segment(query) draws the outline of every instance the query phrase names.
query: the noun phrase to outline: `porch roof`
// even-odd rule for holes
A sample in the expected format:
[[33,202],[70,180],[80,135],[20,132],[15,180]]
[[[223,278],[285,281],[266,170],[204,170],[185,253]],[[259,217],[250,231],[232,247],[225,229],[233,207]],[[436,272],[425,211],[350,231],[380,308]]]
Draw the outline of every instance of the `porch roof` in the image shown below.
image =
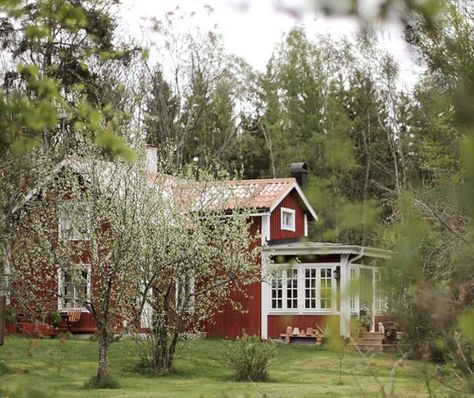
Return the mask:
[[356,245],[352,245],[333,243],[301,241],[300,242],[284,243],[272,243],[261,248],[263,252],[268,255],[320,255],[343,254],[353,254],[359,256],[363,256],[379,258],[391,258],[392,252],[388,250],[378,248]]

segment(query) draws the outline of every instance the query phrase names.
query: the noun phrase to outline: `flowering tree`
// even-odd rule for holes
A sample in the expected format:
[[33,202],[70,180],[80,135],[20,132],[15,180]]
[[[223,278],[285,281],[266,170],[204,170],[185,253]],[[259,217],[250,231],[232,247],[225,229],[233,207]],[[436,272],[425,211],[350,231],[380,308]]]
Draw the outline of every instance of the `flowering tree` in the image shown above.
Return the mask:
[[120,327],[125,323],[132,323],[139,318],[141,307],[140,296],[136,293],[140,290],[139,267],[149,245],[155,244],[156,239],[151,230],[153,219],[162,214],[163,202],[141,169],[121,163],[97,161],[92,156],[85,158],[68,158],[59,172],[40,192],[36,192],[19,216],[13,250],[15,259],[12,265],[12,303],[26,313],[47,315],[52,309],[59,308],[65,310],[88,310],[96,323],[99,351],[99,360],[96,380],[99,385],[109,378],[108,351],[116,333],[124,331]]
[[109,379],[108,350],[116,336],[138,325],[138,320],[147,321],[142,313],[150,314],[150,337],[153,341],[151,366],[156,371],[170,368],[179,336],[185,332],[198,330],[203,321],[210,318],[216,305],[229,298],[231,289],[253,280],[256,271],[254,253],[249,251],[250,236],[245,212],[236,212],[231,218],[223,215],[223,206],[230,194],[225,184],[213,181],[200,173],[200,182],[195,182],[195,173],[183,173],[173,176],[163,173],[146,173],[144,168],[123,163],[98,161],[91,155],[83,158],[68,158],[55,176],[45,183],[42,190],[35,192],[19,214],[13,247],[12,282],[12,301],[23,313],[44,319],[56,308],[64,310],[87,310],[96,322],[98,343],[98,367],[95,383],[101,385]]
[[201,331],[205,323],[211,321],[216,309],[224,302],[233,304],[237,308],[239,303],[233,303],[230,293],[241,290],[245,285],[254,281],[259,277],[256,263],[257,249],[249,250],[253,238],[249,230],[249,213],[240,209],[229,214],[225,212],[234,196],[228,185],[222,181],[222,176],[215,178],[204,172],[195,173],[190,171],[180,173],[178,178],[168,179],[168,184],[158,180],[168,177],[157,174],[155,184],[161,187],[165,186],[171,199],[165,211],[166,220],[162,218],[155,227],[159,232],[159,244],[150,246],[141,270],[142,283],[146,302],[142,326],[149,327],[149,333],[145,335],[145,339],[138,339],[142,349],[144,366],[156,374],[171,370],[178,340],[185,334]]

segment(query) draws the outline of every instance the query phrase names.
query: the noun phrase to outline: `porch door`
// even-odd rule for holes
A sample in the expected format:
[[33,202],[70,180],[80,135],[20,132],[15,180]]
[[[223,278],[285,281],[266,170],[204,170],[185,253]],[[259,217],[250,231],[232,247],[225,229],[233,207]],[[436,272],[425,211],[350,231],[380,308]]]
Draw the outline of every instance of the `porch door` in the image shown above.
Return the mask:
[[360,267],[360,310],[368,310],[372,315],[372,323],[371,330],[374,330],[374,300],[373,271],[371,268],[364,268]]

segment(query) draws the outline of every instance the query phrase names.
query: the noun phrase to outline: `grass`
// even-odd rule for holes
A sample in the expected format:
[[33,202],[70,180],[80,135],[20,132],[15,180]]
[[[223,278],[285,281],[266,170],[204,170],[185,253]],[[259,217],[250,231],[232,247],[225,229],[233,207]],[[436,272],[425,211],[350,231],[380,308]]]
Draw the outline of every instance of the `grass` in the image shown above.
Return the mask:
[[[112,390],[92,390],[84,387],[85,383],[94,375],[96,367],[97,347],[95,342],[74,340],[33,340],[11,336],[0,349],[0,363],[6,364],[10,371],[0,374],[0,396],[19,397],[220,397],[334,397],[381,396],[380,387],[368,370],[368,365],[355,353],[345,354],[342,364],[342,382],[339,386],[339,359],[335,352],[315,347],[278,345],[276,358],[271,368],[269,381],[263,383],[237,382],[233,380],[231,371],[222,365],[222,354],[225,342],[218,340],[199,340],[179,351],[175,364],[175,370],[169,375],[158,377],[147,376],[133,371],[138,360],[136,345],[130,341],[122,341],[112,345],[110,353],[110,363],[113,376],[118,379],[121,388]],[[428,397],[423,375],[424,364],[414,361],[403,361],[401,365],[396,367],[395,394],[399,397]],[[391,386],[391,371],[398,358],[393,354],[379,354],[369,358],[368,362],[389,393]],[[432,384],[437,397],[447,393],[438,385]]]

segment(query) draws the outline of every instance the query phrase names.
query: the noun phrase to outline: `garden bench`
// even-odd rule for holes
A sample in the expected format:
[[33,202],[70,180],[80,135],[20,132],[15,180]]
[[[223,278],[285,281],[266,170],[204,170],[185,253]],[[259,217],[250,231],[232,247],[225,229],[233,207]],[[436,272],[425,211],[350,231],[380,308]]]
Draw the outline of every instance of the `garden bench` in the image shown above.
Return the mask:
[[315,332],[312,328],[308,328],[300,331],[299,328],[293,328],[289,326],[285,334],[280,334],[280,338],[287,344],[293,343],[298,344],[308,344],[321,345],[324,335],[319,332],[320,329]]

